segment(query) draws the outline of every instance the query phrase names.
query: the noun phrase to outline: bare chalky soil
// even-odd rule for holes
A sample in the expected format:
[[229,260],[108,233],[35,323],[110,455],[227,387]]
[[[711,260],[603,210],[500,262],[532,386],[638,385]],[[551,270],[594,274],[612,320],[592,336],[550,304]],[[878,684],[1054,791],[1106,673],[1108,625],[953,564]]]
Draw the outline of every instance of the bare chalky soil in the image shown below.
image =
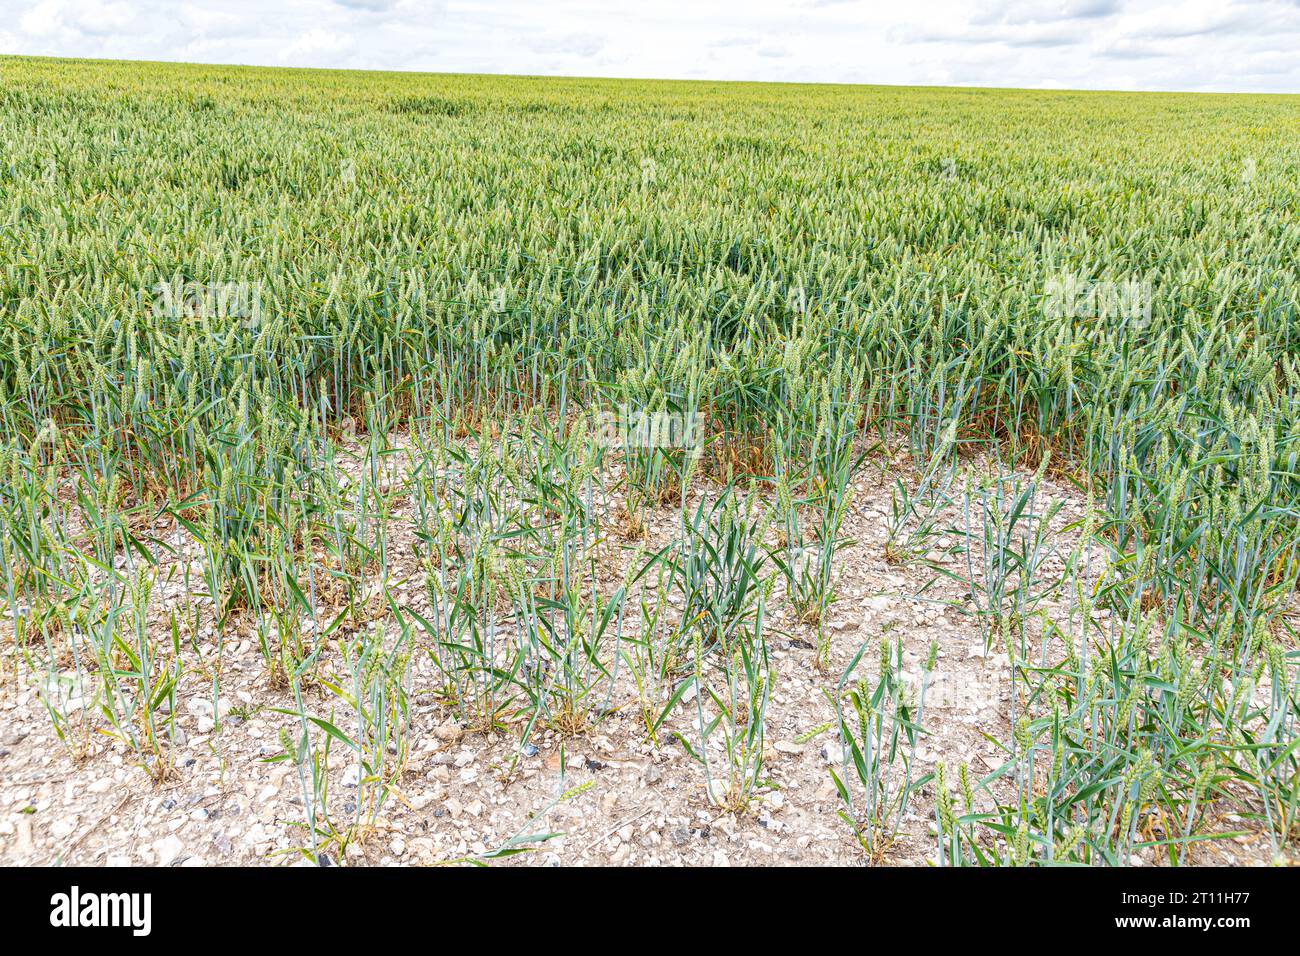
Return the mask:
[[[625,667],[617,671],[604,719],[574,737],[538,728],[521,751],[518,732],[479,733],[465,730],[437,696],[429,655],[415,656],[411,695],[413,745],[408,766],[373,825],[346,849],[347,864],[431,865],[484,856],[519,835],[557,834],[496,865],[861,865],[867,859],[842,818],[832,773],[842,759],[829,693],[866,642],[859,673],[873,674],[880,640],[902,641],[905,679],[916,683],[932,644],[938,646],[913,771],[919,778],[941,761],[987,776],[1006,760],[995,741],[1008,740],[1011,685],[1007,655],[987,646],[958,581],[917,563],[891,566],[883,554],[893,468],[869,462],[859,473],[846,533],[851,542],[837,555],[837,598],[825,624],[830,637],[829,667],[817,667],[815,629],[796,621],[777,590],[766,636],[775,674],[766,727],[765,784],[743,812],[721,811],[709,801],[703,772],[673,732],[692,740],[694,711],[688,695],[651,740]],[[221,682],[214,712],[210,683],[197,674],[182,681],[178,694],[175,772],[156,785],[121,745],[103,735],[75,759],[56,736],[40,693],[51,675],[33,672],[22,658],[10,658],[0,698],[0,857],[4,864],[156,865],[303,864],[303,790],[294,764],[266,760],[282,752],[281,729],[293,726],[291,694],[271,680],[250,633],[231,633],[221,643]],[[884,863],[919,866],[935,860],[933,784],[914,795]],[[1269,861],[1267,839],[1252,833],[1196,850],[1196,862],[1240,866]],[[330,811],[348,820],[355,810],[357,770],[341,747],[331,751]],[[427,601],[413,568],[393,570],[393,591],[418,612]],[[671,542],[678,511],[664,507],[647,520],[648,548]],[[1048,482],[1048,493],[1065,502],[1055,520],[1063,529],[1082,514],[1075,490]],[[603,573],[616,584],[635,550],[615,542]],[[941,538],[934,558],[940,566],[965,560]],[[1133,855],[1135,866],[1160,862],[1149,848]],[[1240,817],[1225,807],[1223,828],[1238,828]],[[215,659],[219,648],[211,632],[201,649]],[[322,695],[304,703],[326,710]]]

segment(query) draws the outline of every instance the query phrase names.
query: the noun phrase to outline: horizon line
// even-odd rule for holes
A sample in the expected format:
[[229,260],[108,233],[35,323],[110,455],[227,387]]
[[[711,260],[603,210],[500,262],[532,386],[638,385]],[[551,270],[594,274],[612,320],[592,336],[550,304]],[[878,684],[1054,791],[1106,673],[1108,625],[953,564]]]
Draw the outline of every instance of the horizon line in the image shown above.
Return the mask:
[[66,62],[97,64],[147,65],[245,70],[270,70],[304,73],[325,72],[388,76],[477,77],[528,80],[571,80],[676,84],[769,86],[776,87],[834,87],[864,89],[1033,93],[1038,94],[1101,94],[1169,96],[1240,97],[1300,97],[1300,92],[1108,88],[1060,87],[987,86],[817,80],[764,80],[663,76],[659,77],[585,74],[548,74],[359,68],[355,67],[305,66],[200,61],[61,56],[44,54],[0,53],[0,62],[11,60]]

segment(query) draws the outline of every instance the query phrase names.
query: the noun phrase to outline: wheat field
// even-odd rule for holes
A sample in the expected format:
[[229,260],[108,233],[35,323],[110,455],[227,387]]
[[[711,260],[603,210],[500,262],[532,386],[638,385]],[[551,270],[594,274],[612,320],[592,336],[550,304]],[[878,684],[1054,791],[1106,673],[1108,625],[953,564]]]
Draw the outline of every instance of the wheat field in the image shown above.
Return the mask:
[[[1279,96],[1087,93],[389,74],[0,57],[0,711],[6,724],[0,857],[20,861],[495,862],[797,861],[964,865],[1294,862],[1300,829],[1300,650],[1295,590],[1300,570],[1299,99]],[[105,824],[118,801],[133,800],[145,824]],[[207,808],[242,801],[213,837]]]

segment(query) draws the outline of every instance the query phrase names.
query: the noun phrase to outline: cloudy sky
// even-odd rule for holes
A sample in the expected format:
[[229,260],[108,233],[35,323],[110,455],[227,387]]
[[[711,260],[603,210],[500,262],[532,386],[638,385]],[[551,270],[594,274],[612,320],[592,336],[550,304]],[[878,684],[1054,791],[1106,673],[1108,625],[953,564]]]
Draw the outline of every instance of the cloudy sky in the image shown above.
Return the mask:
[[1300,92],[1300,0],[746,0],[87,0],[0,0],[0,53],[398,70],[908,84],[1125,89]]

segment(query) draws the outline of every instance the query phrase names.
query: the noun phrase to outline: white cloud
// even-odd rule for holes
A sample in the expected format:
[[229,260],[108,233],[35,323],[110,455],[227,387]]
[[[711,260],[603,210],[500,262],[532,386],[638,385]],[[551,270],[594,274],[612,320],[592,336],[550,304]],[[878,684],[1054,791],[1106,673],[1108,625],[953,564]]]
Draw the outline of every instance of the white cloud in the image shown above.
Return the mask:
[[49,36],[64,32],[72,32],[92,36],[109,36],[119,34],[131,28],[137,16],[137,8],[131,2],[106,2],[102,0],[40,0],[28,7],[19,20],[20,29],[34,36]]
[[281,60],[302,65],[332,65],[341,57],[352,52],[357,44],[353,37],[321,28],[315,28],[299,35],[281,51]]
[[1300,44],[1300,4],[1286,0],[924,0],[895,5],[869,0],[658,0],[650,5],[638,0],[293,0],[0,0],[0,50],[31,54],[380,69],[764,80],[1103,88],[1250,90],[1300,92],[1300,58],[1286,55]]
[[536,52],[552,54],[570,54],[584,58],[593,57],[605,47],[606,41],[604,37],[595,34],[578,32],[560,35],[552,35],[533,37],[526,41],[528,48]]
[[977,23],[1035,24],[1082,20],[1091,20],[1109,17],[1121,12],[1124,5],[1122,0],[1008,0],[986,0],[975,5],[977,11],[971,19]]
[[220,9],[212,9],[191,4],[185,4],[180,7],[176,14],[190,36],[196,39],[225,36],[238,36],[247,32],[246,22],[236,14]]
[[62,4],[61,0],[42,0],[25,11],[19,19],[20,30],[25,34],[32,37],[50,37],[59,30],[61,25]]

